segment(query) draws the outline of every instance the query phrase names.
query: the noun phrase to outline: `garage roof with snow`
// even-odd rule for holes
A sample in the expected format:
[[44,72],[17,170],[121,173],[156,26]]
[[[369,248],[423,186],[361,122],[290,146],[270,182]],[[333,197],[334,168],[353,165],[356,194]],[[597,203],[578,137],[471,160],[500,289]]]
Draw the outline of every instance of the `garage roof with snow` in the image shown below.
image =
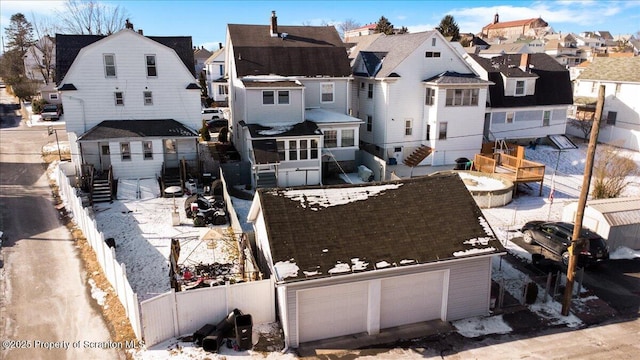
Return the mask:
[[336,186],[258,189],[257,193],[265,223],[276,280],[287,282],[402,266],[407,266],[483,255],[503,253],[504,249],[461,179],[457,174],[440,175],[386,182]]

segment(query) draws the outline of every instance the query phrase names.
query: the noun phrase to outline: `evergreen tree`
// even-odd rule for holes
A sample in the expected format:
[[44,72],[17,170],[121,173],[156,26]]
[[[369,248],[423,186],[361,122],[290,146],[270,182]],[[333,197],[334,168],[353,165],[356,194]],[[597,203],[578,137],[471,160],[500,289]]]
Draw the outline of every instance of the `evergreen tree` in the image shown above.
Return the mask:
[[436,29],[445,37],[451,37],[451,41],[458,41],[460,38],[460,33],[459,28],[457,24],[454,19],[454,17],[450,15],[446,15],[441,21],[439,25]]
[[394,34],[394,28],[393,26],[386,17],[382,16],[381,17],[378,21],[374,30],[375,33],[382,33],[387,35],[391,35]]
[[21,55],[24,55],[29,47],[33,44],[33,27],[31,23],[26,20],[25,16],[21,13],[17,13],[11,16],[9,26],[5,28],[5,32],[7,39],[7,47],[10,51],[15,49],[20,51]]

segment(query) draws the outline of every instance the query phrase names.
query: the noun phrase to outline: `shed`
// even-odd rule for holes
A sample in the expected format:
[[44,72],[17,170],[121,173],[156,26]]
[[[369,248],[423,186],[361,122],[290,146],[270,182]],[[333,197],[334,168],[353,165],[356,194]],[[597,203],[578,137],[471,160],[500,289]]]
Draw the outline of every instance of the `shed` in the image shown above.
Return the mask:
[[[588,228],[594,231],[606,239],[612,251],[619,247],[627,247],[633,249],[640,249],[640,197],[627,197],[623,198],[602,199],[587,201],[584,212],[583,222],[583,226]],[[563,210],[562,221],[574,222],[577,210],[578,202],[573,202],[566,205]]]

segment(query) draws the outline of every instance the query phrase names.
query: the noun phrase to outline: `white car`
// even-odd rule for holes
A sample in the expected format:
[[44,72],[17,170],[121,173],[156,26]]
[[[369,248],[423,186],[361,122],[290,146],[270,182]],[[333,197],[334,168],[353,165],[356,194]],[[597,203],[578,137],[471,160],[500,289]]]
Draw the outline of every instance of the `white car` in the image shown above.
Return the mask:
[[218,108],[206,108],[202,110],[202,120],[206,121],[211,120],[220,120],[224,119],[224,113],[222,109]]

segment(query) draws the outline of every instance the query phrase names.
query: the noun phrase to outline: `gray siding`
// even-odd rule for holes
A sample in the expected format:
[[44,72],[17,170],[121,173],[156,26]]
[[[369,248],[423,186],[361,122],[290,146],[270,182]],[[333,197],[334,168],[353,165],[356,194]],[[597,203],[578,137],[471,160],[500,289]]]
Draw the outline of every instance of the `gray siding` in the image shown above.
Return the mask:
[[304,281],[283,285],[286,289],[286,300],[284,305],[288,314],[287,325],[289,331],[285,340],[288,345],[294,347],[298,347],[297,308],[297,291],[304,289],[384,278],[426,272],[449,269],[449,276],[446,321],[450,321],[475,316],[488,314],[490,304],[491,274],[491,267],[492,257],[488,256],[436,263],[395,268],[388,271],[384,270],[372,271],[355,275],[343,275],[334,277],[325,281]]

